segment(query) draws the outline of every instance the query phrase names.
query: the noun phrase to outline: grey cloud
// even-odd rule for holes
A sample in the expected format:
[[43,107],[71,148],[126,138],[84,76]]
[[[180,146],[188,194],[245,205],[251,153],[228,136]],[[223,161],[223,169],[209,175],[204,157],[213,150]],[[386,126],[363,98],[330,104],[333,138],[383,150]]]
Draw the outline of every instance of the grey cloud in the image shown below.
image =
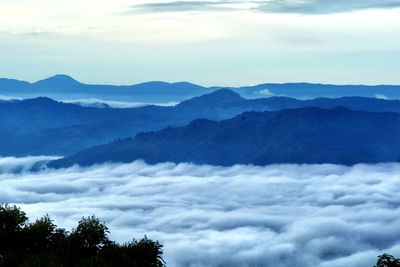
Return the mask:
[[[113,238],[122,242],[134,237],[139,238],[145,234],[151,238],[159,240],[165,245],[165,256],[168,266],[176,267],[191,266],[275,266],[314,266],[321,267],[354,266],[372,266],[378,254],[385,252],[400,255],[400,197],[398,193],[400,164],[357,165],[352,167],[332,165],[275,165],[263,167],[251,166],[216,167],[166,163],[149,166],[139,160],[130,164],[107,164],[86,168],[74,167],[62,170],[43,170],[39,172],[4,172],[0,174],[0,200],[20,205],[32,219],[48,212],[58,225],[70,230],[82,216],[95,214],[109,225]],[[18,167],[27,170],[32,164],[32,158],[22,159],[0,159],[0,168],[12,170]]]
[[306,0],[302,1],[298,0],[272,0],[270,1],[258,1],[259,5],[255,10],[266,12],[288,13],[309,14],[322,14],[337,13],[353,11],[366,9],[377,8],[393,8],[400,7],[400,0],[351,0],[353,1],[345,0],[337,0],[333,1],[319,0]]
[[[220,11],[224,10],[226,11],[235,10],[234,6],[236,5],[240,8],[248,9],[256,11],[271,13],[286,13],[309,14],[323,14],[347,12],[366,9],[377,8],[383,9],[400,7],[400,0],[355,0],[351,1],[347,0],[328,1],[324,0],[270,0],[264,1],[244,0],[228,1],[219,0],[215,1],[178,1],[151,3],[135,5],[132,7],[133,11],[141,13],[166,12],[177,12],[200,11]],[[238,6],[237,4],[249,3],[254,5],[254,7],[249,8]]]
[[219,10],[217,11],[228,10],[232,9],[223,5],[227,4],[238,3],[231,1],[174,1],[172,2],[166,2],[150,3],[134,5],[131,9],[135,12],[151,13],[156,12],[154,13],[165,12],[181,12],[202,11],[212,11]]

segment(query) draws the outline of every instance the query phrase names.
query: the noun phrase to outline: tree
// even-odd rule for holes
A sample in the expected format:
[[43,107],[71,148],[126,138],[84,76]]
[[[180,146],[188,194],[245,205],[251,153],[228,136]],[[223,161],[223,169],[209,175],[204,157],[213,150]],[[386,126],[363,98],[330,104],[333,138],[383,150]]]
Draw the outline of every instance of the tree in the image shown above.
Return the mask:
[[135,240],[131,242],[121,245],[117,245],[114,243],[108,245],[102,250],[103,257],[109,266],[132,267],[140,267],[144,266],[153,267],[162,267],[166,265],[162,257],[163,252],[162,248],[163,246],[157,242],[153,241],[149,239],[146,236],[139,241]]
[[32,223],[29,223],[26,214],[17,207],[4,204],[0,204],[0,267],[109,267],[113,266],[126,267],[164,267],[165,263],[162,258],[162,245],[145,237],[139,241],[135,241],[121,245],[115,242],[110,241],[107,236],[109,232],[107,226],[94,216],[84,217],[79,221],[77,227],[70,233],[56,226],[50,216],[46,215],[36,220]]
[[0,235],[2,235],[2,237],[7,234],[13,234],[20,231],[26,223],[28,219],[25,212],[21,211],[17,206],[11,206],[7,204],[0,203]]
[[378,255],[378,260],[376,265],[373,267],[400,267],[400,259],[398,259],[391,255],[385,253],[379,256]]
[[26,224],[28,220],[26,213],[22,211],[16,206],[11,206],[7,204],[0,203],[0,258],[2,265],[9,264],[9,266],[13,266],[19,260],[15,253],[16,252],[21,250],[22,229]]
[[103,247],[112,242],[108,239],[107,235],[109,232],[107,226],[103,223],[97,218],[94,215],[89,217],[84,217],[78,222],[78,226],[72,230],[68,240],[68,257],[70,265],[85,266],[101,266],[100,262],[99,252]]
[[75,239],[78,243],[79,247],[83,249],[87,249],[96,252],[105,245],[110,242],[107,236],[109,232],[107,226],[103,223],[97,218],[94,215],[86,218],[84,217],[78,222],[78,226],[74,229],[70,235],[71,239]]
[[25,225],[27,223],[28,219],[25,212],[21,211],[17,206],[11,206],[7,204],[0,203],[0,240],[3,242],[0,242],[0,254],[5,248],[9,248],[14,246],[17,242],[21,231]]
[[27,224],[23,231],[25,236],[24,238],[31,249],[36,250],[47,250],[54,247],[62,242],[66,239],[66,231],[63,229],[59,229],[53,222],[49,215],[46,215],[41,218],[37,219],[34,223]]

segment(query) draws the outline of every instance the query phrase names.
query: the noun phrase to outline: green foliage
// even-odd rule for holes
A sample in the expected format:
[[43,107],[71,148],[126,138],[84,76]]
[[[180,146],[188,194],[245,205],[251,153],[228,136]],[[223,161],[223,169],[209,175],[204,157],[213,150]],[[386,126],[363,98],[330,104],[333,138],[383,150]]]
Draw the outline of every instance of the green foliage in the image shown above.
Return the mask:
[[385,253],[379,256],[378,255],[378,260],[376,265],[373,267],[400,267],[400,259],[398,259],[391,255]]
[[82,218],[78,223],[77,228],[73,230],[70,236],[71,241],[73,242],[76,247],[82,250],[90,251],[96,253],[104,246],[109,242],[107,235],[108,231],[109,233],[107,226],[94,216],[90,216],[92,217]]
[[9,206],[11,205],[1,203],[0,206],[0,228],[1,234],[15,232],[20,231],[27,221],[28,219],[25,213],[15,206]]
[[6,204],[1,203],[0,206],[0,266],[2,266],[4,262],[8,262],[11,264],[8,266],[18,266],[14,264],[18,261],[18,254],[21,249],[21,243],[23,240],[23,236],[22,232],[28,220],[26,214],[17,207]]
[[15,206],[10,206],[6,204],[0,204],[0,267],[105,267],[117,266],[124,267],[164,267],[165,263],[162,258],[162,246],[157,242],[150,240],[146,237],[138,241],[134,241],[121,245],[109,240],[107,235],[109,232],[106,225],[94,216],[83,218],[79,221],[77,227],[73,229],[71,233],[66,232],[64,229],[58,228],[50,217],[46,215],[32,223],[28,223],[28,219],[25,213]]
[[57,228],[49,216],[50,215],[46,215],[32,223],[27,224],[23,231],[25,241],[29,244],[31,250],[35,251],[36,250],[40,250],[49,249],[61,244],[66,238],[66,230]]

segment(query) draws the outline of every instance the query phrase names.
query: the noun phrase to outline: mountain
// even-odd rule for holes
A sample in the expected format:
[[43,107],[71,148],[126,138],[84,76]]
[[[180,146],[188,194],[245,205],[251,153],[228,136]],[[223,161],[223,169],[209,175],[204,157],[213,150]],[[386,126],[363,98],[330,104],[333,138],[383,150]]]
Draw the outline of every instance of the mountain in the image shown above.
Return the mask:
[[182,101],[193,96],[197,96],[214,91],[201,86],[186,82],[169,83],[160,81],[147,82],[133,85],[106,85],[86,84],[82,83],[67,75],[63,74],[56,75],[33,83],[10,79],[0,79],[0,95],[15,96],[23,98],[31,98],[44,96],[60,100],[63,99],[89,98],[102,98],[110,100],[145,102],[171,102]]
[[44,97],[23,100],[5,101],[0,101],[0,156],[54,155],[67,156],[89,147],[112,142],[117,139],[123,139],[132,137],[141,132],[156,131],[168,127],[176,127],[183,126],[196,119],[221,120],[226,120],[247,111],[271,111],[307,107],[333,108],[341,106],[354,110],[374,112],[400,112],[400,100],[384,100],[372,98],[350,97],[331,99],[322,98],[311,100],[300,100],[284,97],[277,97],[254,99],[246,99],[231,90],[222,89],[202,96],[186,100],[175,106],[166,107],[160,106],[148,106],[136,108],[112,108],[98,104],[100,108],[88,107],[60,102]]
[[34,85],[44,85],[48,84],[52,85],[69,84],[71,85],[80,84],[79,82],[70,76],[69,76],[65,74],[57,74],[53,76],[36,82]]
[[238,164],[250,164],[261,165],[282,163],[311,164],[329,163],[349,165],[359,163],[393,162],[400,160],[400,114],[387,112],[381,113],[354,111],[341,107],[330,109],[324,109],[312,107],[284,110],[272,112],[248,112],[231,119],[221,121],[201,120],[195,120],[186,126],[139,134],[133,139],[120,140],[106,145],[96,146],[79,152],[73,156],[51,162],[49,166],[53,168],[67,167],[76,164],[84,166],[107,162],[130,162],[138,159],[142,159],[149,163],[168,162],[190,162],[198,164],[207,164],[227,166]]
[[[218,102],[228,104],[230,100],[223,98],[221,92],[217,91],[191,101],[189,105],[184,101],[176,107],[148,106],[137,108],[129,108],[115,109],[102,106],[102,108],[85,107],[78,105],[59,102],[46,97],[42,97],[18,101],[0,101],[0,151],[0,156],[54,155],[69,155],[87,147],[110,142],[116,139],[131,137],[142,131],[158,130],[170,126],[179,126],[184,125],[197,118],[223,119],[231,117],[232,113],[223,113],[219,111]],[[210,99],[215,99],[209,104],[209,108],[199,108],[199,103],[208,101]],[[232,92],[237,98],[241,99],[237,94]],[[235,115],[242,110],[233,112]],[[207,109],[210,113],[204,113]]]
[[[400,100],[390,100],[362,97],[351,97],[329,98],[319,98],[308,100],[301,100],[285,97],[272,97],[268,98],[250,99],[244,103],[241,103],[242,108],[246,108],[243,106],[252,106],[253,108],[260,107],[268,107],[268,110],[274,110],[289,109],[305,107],[318,107],[327,109],[331,109],[336,107],[341,106],[354,110],[376,112],[400,112]],[[262,111],[262,108],[258,109]]]
[[236,102],[239,103],[244,101],[247,99],[242,98],[239,94],[231,90],[225,89],[221,89],[209,94],[193,98],[185,101],[180,104],[179,103],[179,107],[206,107],[213,106],[213,107]]
[[56,88],[57,86],[59,90],[60,87],[73,87],[81,85],[81,83],[71,77],[67,75],[62,74],[58,74],[49,78],[35,82],[32,86],[39,88],[47,88],[51,87]]
[[303,83],[284,83],[280,84],[274,83],[266,83],[258,85],[229,88],[235,90],[243,96],[247,98],[265,96],[285,96],[294,98],[307,99],[323,97],[330,98],[337,98],[347,96],[351,96],[374,97],[392,99],[400,99],[400,85],[341,85],[325,84]]
[[[33,83],[10,79],[0,79],[0,95],[10,96],[22,98],[32,98],[42,96],[46,96],[51,98],[60,100],[67,99],[69,100],[87,98],[97,98],[118,101],[127,101],[152,103],[167,102],[179,102],[189,98],[203,95],[224,88],[219,86],[206,87],[186,82],[169,83],[160,81],[154,81],[131,85],[110,85],[88,84],[82,83],[67,75],[63,74],[59,74]],[[381,98],[400,99],[400,85],[378,85],[374,86],[360,85],[343,85],[300,83],[264,83],[260,85],[236,87],[224,87],[236,92],[246,98],[256,98],[268,96],[283,96],[302,99],[308,99],[322,97],[336,98],[346,96],[381,97]]]
[[13,79],[1,78],[0,79],[0,83],[1,87],[5,88],[9,87],[16,88],[22,88],[26,87],[30,85],[30,83],[23,81]]

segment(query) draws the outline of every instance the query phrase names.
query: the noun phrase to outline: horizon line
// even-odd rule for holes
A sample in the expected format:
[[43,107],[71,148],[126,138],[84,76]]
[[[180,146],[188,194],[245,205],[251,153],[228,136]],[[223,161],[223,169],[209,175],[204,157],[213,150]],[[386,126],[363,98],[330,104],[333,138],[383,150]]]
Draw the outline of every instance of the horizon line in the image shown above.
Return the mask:
[[268,84],[280,85],[295,84],[301,84],[320,85],[327,86],[325,85],[342,86],[364,86],[368,87],[389,86],[400,86],[400,84],[384,83],[369,84],[357,83],[340,83],[318,82],[303,81],[273,82],[264,82],[252,84],[247,84],[236,86],[222,86],[216,85],[206,86],[199,83],[195,83],[188,81],[183,80],[179,81],[173,81],[159,80],[157,79],[133,83],[122,84],[114,83],[100,83],[84,82],[75,78],[71,75],[63,73],[57,73],[38,80],[32,81],[16,78],[0,77],[0,79],[10,80],[29,83],[31,85],[54,78],[58,76],[68,78],[80,84],[89,85],[94,85],[117,86],[126,87],[133,86],[150,83],[158,83],[175,84],[186,83],[205,88],[205,89],[222,88],[234,88],[251,87]]

